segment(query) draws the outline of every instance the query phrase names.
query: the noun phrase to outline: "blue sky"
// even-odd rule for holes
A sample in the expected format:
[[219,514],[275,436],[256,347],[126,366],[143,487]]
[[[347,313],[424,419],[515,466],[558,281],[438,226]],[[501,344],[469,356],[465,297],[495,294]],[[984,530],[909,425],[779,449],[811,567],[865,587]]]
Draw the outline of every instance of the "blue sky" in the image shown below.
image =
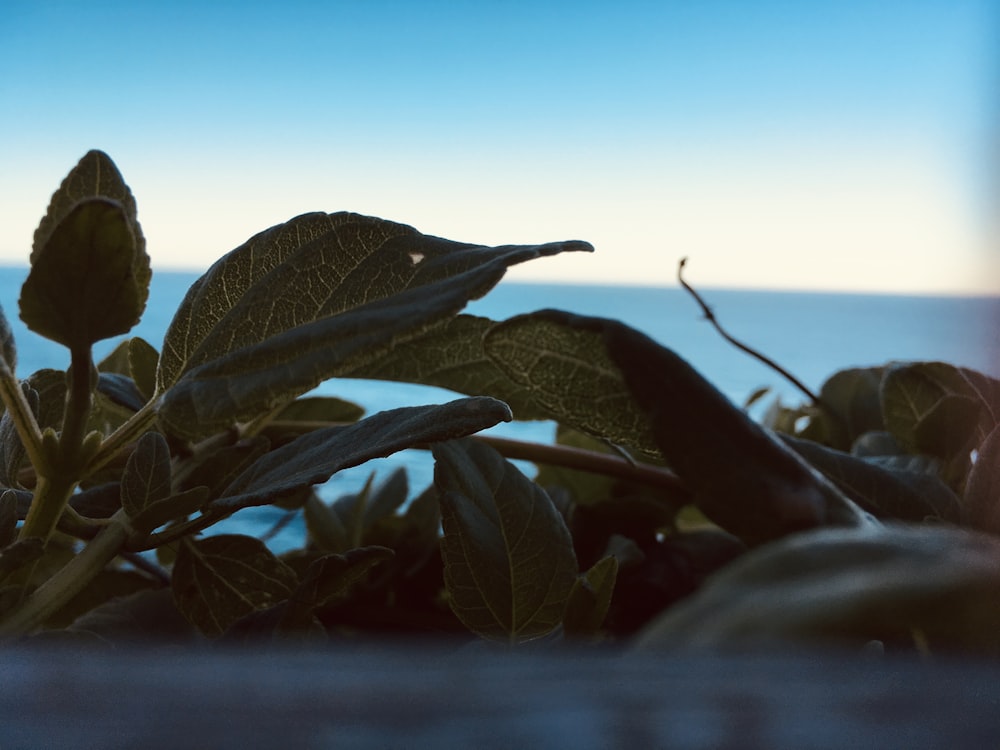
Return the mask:
[[59,2],[7,0],[0,11],[0,263],[25,263],[33,230],[58,182],[88,148],[110,153],[136,194],[154,268],[201,268],[263,228],[310,210],[352,210],[412,224],[422,231],[459,240],[495,244],[578,238],[593,241],[598,253],[541,260],[513,271],[513,279],[673,285],[677,259],[689,256],[688,279],[704,286],[959,293],[1000,292],[997,204],[1000,24],[996,0],[884,2],[465,2]]

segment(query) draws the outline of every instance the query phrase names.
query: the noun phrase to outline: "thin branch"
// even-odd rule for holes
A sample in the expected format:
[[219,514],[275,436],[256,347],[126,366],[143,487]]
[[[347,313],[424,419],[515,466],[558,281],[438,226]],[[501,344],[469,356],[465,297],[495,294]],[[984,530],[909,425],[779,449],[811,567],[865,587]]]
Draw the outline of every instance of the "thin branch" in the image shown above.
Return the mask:
[[719,323],[712,310],[699,294],[683,278],[682,273],[687,261],[686,257],[679,261],[677,277],[680,284],[695,300],[700,307],[705,317],[715,328],[722,337],[734,346],[762,363],[779,374],[797,388],[816,406],[838,421],[842,420],[840,415],[795,376],[768,357],[730,335]]

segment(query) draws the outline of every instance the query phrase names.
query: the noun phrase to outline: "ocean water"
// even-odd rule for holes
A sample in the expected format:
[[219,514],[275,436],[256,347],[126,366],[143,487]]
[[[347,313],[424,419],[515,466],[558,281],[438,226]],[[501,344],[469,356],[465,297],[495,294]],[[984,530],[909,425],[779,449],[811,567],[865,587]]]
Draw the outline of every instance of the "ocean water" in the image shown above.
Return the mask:
[[[729,333],[776,361],[814,390],[835,371],[848,367],[880,365],[891,361],[940,360],[969,367],[1000,377],[1000,298],[965,298],[799,293],[700,289],[701,294]],[[768,386],[788,404],[802,401],[796,390],[773,371],[726,343],[703,317],[695,301],[683,289],[503,283],[467,308],[467,312],[497,319],[545,308],[556,308],[587,315],[616,318],[640,330],[685,358],[738,405],[757,387]],[[27,331],[17,317],[17,300],[27,269],[0,267],[0,300],[18,342],[18,374],[22,377],[40,368],[65,368],[68,363],[66,350]],[[373,381],[337,380],[324,383],[317,392],[351,399],[371,412],[394,407],[448,401],[457,395],[435,388]],[[196,273],[154,272],[146,314],[130,335],[141,336],[159,349],[166,328]],[[417,494],[432,479],[432,466],[424,452],[406,451],[336,475],[320,492],[328,499],[359,490],[373,470],[381,473],[405,465],[410,478],[411,493]],[[265,508],[243,511],[227,523],[226,531],[258,533],[281,517],[282,511]],[[518,423],[494,428],[500,434],[530,440],[550,440],[555,427],[550,423]],[[303,529],[300,517],[288,525],[273,544],[278,548],[301,544]],[[116,339],[95,346],[97,360],[116,346]]]

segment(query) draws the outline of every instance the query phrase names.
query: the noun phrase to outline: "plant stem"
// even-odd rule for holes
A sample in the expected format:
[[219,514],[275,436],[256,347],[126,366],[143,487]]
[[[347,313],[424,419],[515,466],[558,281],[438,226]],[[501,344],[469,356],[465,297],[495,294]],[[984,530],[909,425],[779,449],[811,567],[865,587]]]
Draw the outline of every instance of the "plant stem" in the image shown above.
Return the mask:
[[156,407],[159,400],[154,397],[102,442],[100,447],[85,469],[82,476],[87,476],[92,474],[105,466],[114,459],[122,449],[137,439],[152,425],[156,418]]
[[93,579],[122,549],[130,533],[127,516],[122,509],[113,515],[109,524],[57,573],[44,583],[4,620],[0,621],[0,638],[11,638],[28,634],[40,626],[86,587]]

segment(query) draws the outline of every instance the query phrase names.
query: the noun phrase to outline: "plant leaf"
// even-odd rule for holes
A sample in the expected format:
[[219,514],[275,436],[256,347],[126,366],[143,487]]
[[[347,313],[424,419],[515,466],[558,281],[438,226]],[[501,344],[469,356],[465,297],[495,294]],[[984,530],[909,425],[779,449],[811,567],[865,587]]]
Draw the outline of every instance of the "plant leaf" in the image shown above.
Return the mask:
[[[438,290],[449,290],[454,298],[428,315],[419,315],[412,321],[414,330],[426,327],[430,320],[452,314],[463,304],[451,286],[464,288],[465,301],[481,296],[499,280],[508,265],[569,250],[592,250],[588,244],[580,242],[486,248],[423,235],[407,226],[375,218],[346,213],[329,214],[315,213],[298,217],[260,233],[219,260],[190,290],[166,333],[158,373],[158,387],[162,393],[188,371],[221,356],[256,345],[285,332],[368,305],[371,312],[384,308],[372,303],[426,286],[426,293],[411,295],[410,315],[418,314],[418,300],[429,303]],[[317,332],[304,338],[323,336],[329,332]],[[401,323],[394,336],[405,327]]]
[[[0,418],[0,486],[16,488],[21,486],[18,477],[19,471],[24,463],[27,454],[10,412],[5,410]],[[20,386],[33,415],[37,418],[39,410],[39,394],[30,385],[27,381],[22,381]]]
[[435,484],[438,488],[444,534],[441,544],[445,582],[453,611],[466,626],[484,638],[515,643],[542,637],[560,625],[578,571],[571,536],[562,518],[545,493],[490,447],[470,441],[452,441],[434,445]]
[[483,346],[487,354],[508,377],[531,393],[532,400],[541,406],[550,417],[584,432],[653,456],[660,454],[646,415],[634,400],[625,383],[621,370],[609,356],[600,333],[572,324],[573,316],[557,311],[546,310],[512,318],[494,326],[485,334]]
[[907,449],[915,453],[925,452],[949,459],[984,441],[1000,417],[1000,382],[968,368],[960,368],[941,362],[921,362],[893,367],[886,371],[881,386],[882,411],[886,426]]
[[0,492],[0,549],[6,547],[16,539],[16,526],[18,519],[18,504],[17,495],[13,490],[7,489]]
[[826,380],[821,387],[819,395],[823,402],[836,412],[837,418],[832,418],[821,409],[811,420],[810,427],[814,430],[813,422],[819,421],[823,425],[821,437],[811,432],[803,436],[839,450],[848,450],[857,437],[866,432],[884,430],[879,389],[885,367],[872,368],[852,368],[839,371]]
[[563,620],[564,631],[567,636],[584,637],[592,637],[598,634],[603,624],[610,605],[618,569],[618,559],[613,556],[603,557],[584,574],[578,577],[570,594]]
[[969,475],[962,507],[964,523],[972,528],[1000,535],[1000,425],[997,425],[980,447],[975,463]]
[[790,641],[863,643],[873,640],[896,642],[910,638],[914,629],[922,631],[931,646],[996,654],[1000,641],[1000,541],[991,536],[945,526],[900,526],[869,530],[830,528],[799,534],[750,552],[713,577],[697,594],[668,611],[643,634],[636,645],[641,649],[742,648],[780,643],[786,649]]
[[819,470],[862,508],[880,518],[919,522],[932,518],[957,523],[960,515],[959,500],[949,487],[938,476],[924,471],[905,468],[906,464],[898,468],[863,459],[807,441],[784,436],[784,442]]
[[254,538],[240,535],[219,535],[200,540],[182,539],[174,567],[172,582],[174,602],[186,619],[208,637],[217,637],[242,617],[254,611],[266,609],[289,597],[297,584],[297,579],[292,569],[275,557],[262,542]]
[[328,479],[338,471],[419,444],[437,442],[467,435],[510,419],[510,411],[504,403],[487,397],[459,399],[443,405],[400,408],[378,413],[352,425],[315,430],[269,453],[240,474],[211,505],[214,509],[232,511],[244,507],[270,503]]
[[311,563],[303,576],[293,598],[296,606],[306,606],[310,613],[317,608],[325,606],[347,597],[352,587],[366,576],[371,568],[394,556],[393,550],[378,546],[368,546],[353,549],[341,554],[331,554],[322,556]]
[[164,437],[159,433],[151,431],[142,435],[126,463],[121,482],[121,497],[122,507],[133,521],[147,506],[169,496],[171,492],[171,461],[170,450]]
[[128,340],[127,354],[130,374],[137,388],[146,401],[152,398],[155,392],[157,366],[159,354],[150,344],[140,337],[133,337]]
[[141,248],[127,211],[119,202],[98,197],[81,200],[55,225],[42,246],[33,252],[31,269],[20,293],[20,315],[26,325],[35,332],[70,348],[88,347],[96,341],[128,332],[138,321],[145,307],[150,277],[149,258]]
[[141,533],[148,533],[170,522],[187,516],[203,509],[211,494],[208,488],[203,486],[197,486],[185,491],[169,495],[168,497],[148,503],[132,520],[132,525],[135,530]]
[[364,409],[356,404],[334,397],[315,396],[299,398],[293,401],[283,408],[275,418],[275,422],[356,422],[364,416]]
[[13,333],[8,320],[1,306],[0,309],[0,355],[6,363],[11,373],[15,373],[16,369],[17,359],[15,340]]
[[349,546],[348,539],[348,534],[339,516],[332,508],[314,493],[311,493],[304,503],[304,516],[310,542],[323,551],[335,553],[346,552]]

